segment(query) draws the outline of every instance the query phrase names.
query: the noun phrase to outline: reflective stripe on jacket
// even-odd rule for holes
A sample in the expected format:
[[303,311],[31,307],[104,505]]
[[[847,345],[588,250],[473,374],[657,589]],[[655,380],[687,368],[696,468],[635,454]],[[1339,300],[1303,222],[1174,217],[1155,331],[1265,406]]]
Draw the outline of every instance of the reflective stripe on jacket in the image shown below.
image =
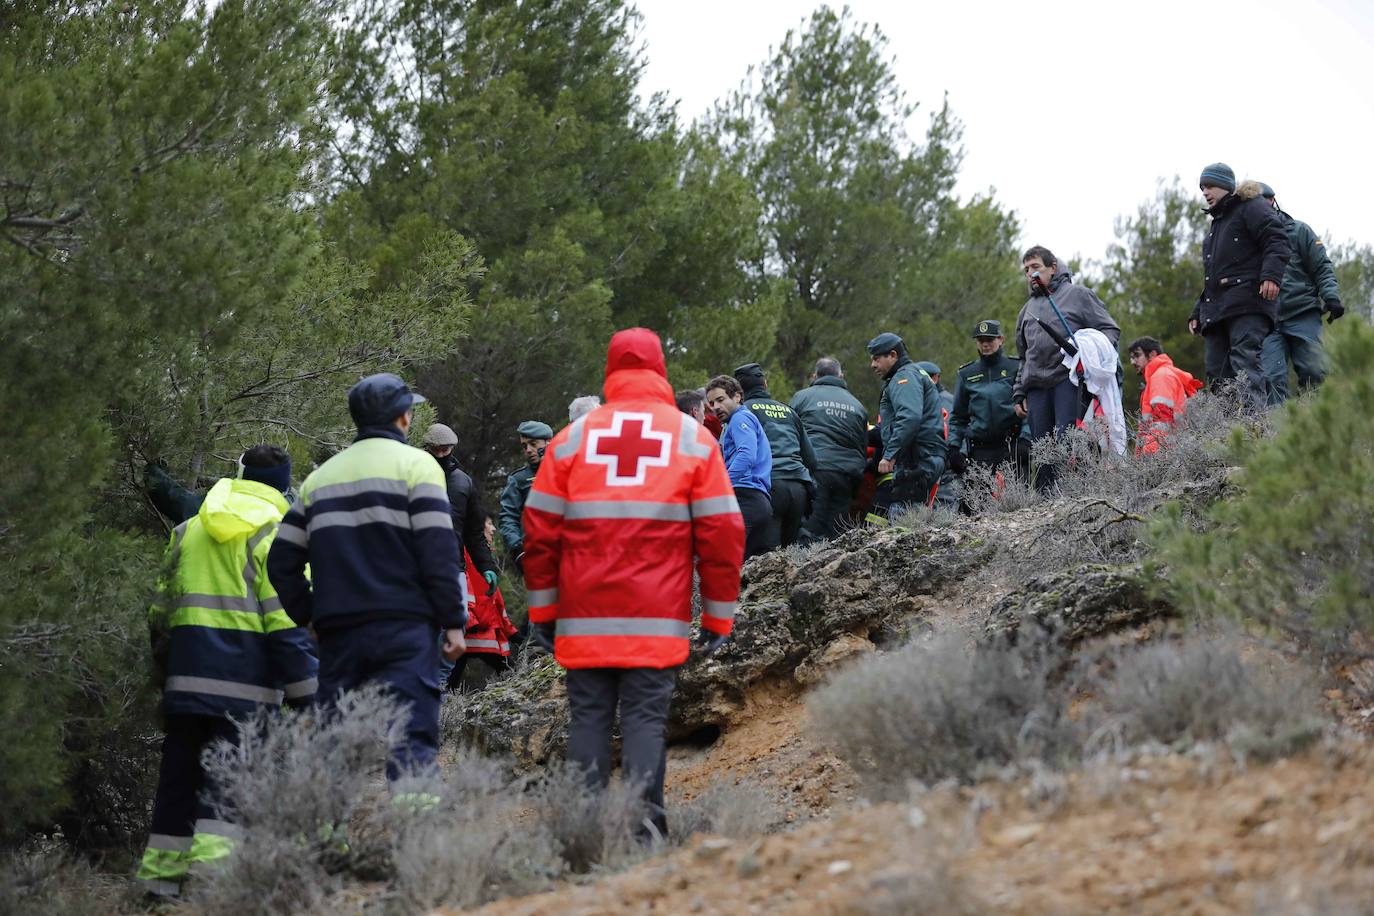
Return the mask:
[[488,595],[488,585],[470,554],[465,555],[469,597],[467,630],[465,636],[468,653],[510,655],[509,639],[516,633],[516,628],[508,618],[503,597],[499,589]]
[[315,695],[318,664],[312,639],[286,613],[266,572],[267,557],[280,520],[288,505],[281,493],[266,485],[248,480],[222,479],[207,493],[198,513],[175,529],[167,551],[171,576],[148,615],[151,629],[168,637],[164,706],[166,713],[217,716],[251,714],[260,705],[308,703]]
[[1189,373],[1174,366],[1171,357],[1161,353],[1150,360],[1144,370],[1145,385],[1141,394],[1141,414],[1138,451],[1142,454],[1158,452],[1168,428],[1173,425],[1177,416],[1183,412],[1185,400],[1203,387],[1203,383]]
[[[407,618],[422,620],[443,628],[464,628],[466,619],[462,561],[454,532],[443,470],[427,452],[408,446],[397,427],[361,429],[358,440],[315,470],[302,485],[300,498],[285,515],[267,561],[271,579],[292,619],[303,625],[312,622],[317,630],[343,627],[376,620]],[[304,572],[308,563],[313,575],[309,582]]]
[[744,543],[743,521],[719,450],[710,434],[691,417],[678,411],[667,379],[649,368],[609,371],[605,383],[607,403],[558,433],[545,455],[524,512],[526,582],[532,624],[556,622],[555,656],[567,668],[616,667],[666,668],[684,663],[689,651],[695,556],[703,608],[702,627],[718,634],[730,633],[738,595]]

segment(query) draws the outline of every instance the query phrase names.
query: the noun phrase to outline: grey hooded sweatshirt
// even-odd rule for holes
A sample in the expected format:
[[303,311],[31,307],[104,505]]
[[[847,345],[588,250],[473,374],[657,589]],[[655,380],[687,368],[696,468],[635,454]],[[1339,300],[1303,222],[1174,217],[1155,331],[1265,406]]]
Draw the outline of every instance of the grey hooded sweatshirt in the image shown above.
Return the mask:
[[[1017,319],[1016,344],[1022,363],[1013,391],[1013,402],[1023,401],[1028,390],[1052,388],[1068,378],[1069,373],[1062,363],[1064,355],[1055,340],[1036,323],[1036,317],[1063,334],[1063,326],[1046,296],[1037,290],[1021,309]],[[1050,295],[1073,331],[1092,327],[1105,334],[1114,346],[1119,346],[1120,328],[1108,313],[1104,304],[1090,289],[1074,284],[1067,271],[1054,274],[1050,284]]]

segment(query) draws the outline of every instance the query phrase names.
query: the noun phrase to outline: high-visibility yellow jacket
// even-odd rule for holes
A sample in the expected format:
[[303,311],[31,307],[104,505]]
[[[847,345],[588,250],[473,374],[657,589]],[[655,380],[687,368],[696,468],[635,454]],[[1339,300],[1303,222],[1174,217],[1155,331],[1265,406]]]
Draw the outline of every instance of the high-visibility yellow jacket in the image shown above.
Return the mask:
[[164,704],[166,713],[218,716],[251,714],[261,705],[309,703],[316,692],[318,662],[312,638],[287,616],[266,573],[267,554],[280,521],[289,506],[279,491],[255,481],[225,478],[215,483],[196,514],[174,530],[168,549],[169,576],[148,616],[154,634],[166,637],[168,644]]

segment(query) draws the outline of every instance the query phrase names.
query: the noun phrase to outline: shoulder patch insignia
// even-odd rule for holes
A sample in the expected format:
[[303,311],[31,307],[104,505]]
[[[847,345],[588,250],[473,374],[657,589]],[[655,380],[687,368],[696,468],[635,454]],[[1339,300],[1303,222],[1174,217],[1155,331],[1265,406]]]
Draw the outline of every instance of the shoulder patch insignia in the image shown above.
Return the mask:
[[1318,247],[1324,246],[1323,240],[1320,238],[1316,238],[1313,243]]
[[1001,378],[1002,377],[1006,377],[1008,374],[1006,370],[1002,369],[1000,373]]
[[903,378],[898,380],[897,384],[908,384],[910,380],[905,378]]

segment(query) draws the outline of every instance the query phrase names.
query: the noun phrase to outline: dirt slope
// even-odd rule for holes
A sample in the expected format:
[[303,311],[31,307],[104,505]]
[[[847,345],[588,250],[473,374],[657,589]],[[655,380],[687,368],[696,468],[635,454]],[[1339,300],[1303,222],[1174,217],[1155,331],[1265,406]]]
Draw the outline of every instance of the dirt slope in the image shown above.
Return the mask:
[[800,691],[794,684],[773,683],[751,692],[743,710],[724,728],[719,738],[708,747],[676,746],[670,748],[666,784],[670,800],[678,798],[690,799],[716,783],[748,781],[765,788],[781,807],[786,823],[799,823],[830,814],[832,808],[844,808],[856,800],[855,776],[841,761],[812,742]]
[[698,838],[686,850],[607,879],[534,897],[498,902],[479,911],[483,914],[977,912],[1012,913],[1154,913],[1163,914],[1364,912],[1374,892],[1374,752],[1353,742],[1268,766],[1249,767],[1169,756],[1089,769],[1062,782],[1044,778],[937,791],[910,805],[856,808],[786,833],[744,843]]

